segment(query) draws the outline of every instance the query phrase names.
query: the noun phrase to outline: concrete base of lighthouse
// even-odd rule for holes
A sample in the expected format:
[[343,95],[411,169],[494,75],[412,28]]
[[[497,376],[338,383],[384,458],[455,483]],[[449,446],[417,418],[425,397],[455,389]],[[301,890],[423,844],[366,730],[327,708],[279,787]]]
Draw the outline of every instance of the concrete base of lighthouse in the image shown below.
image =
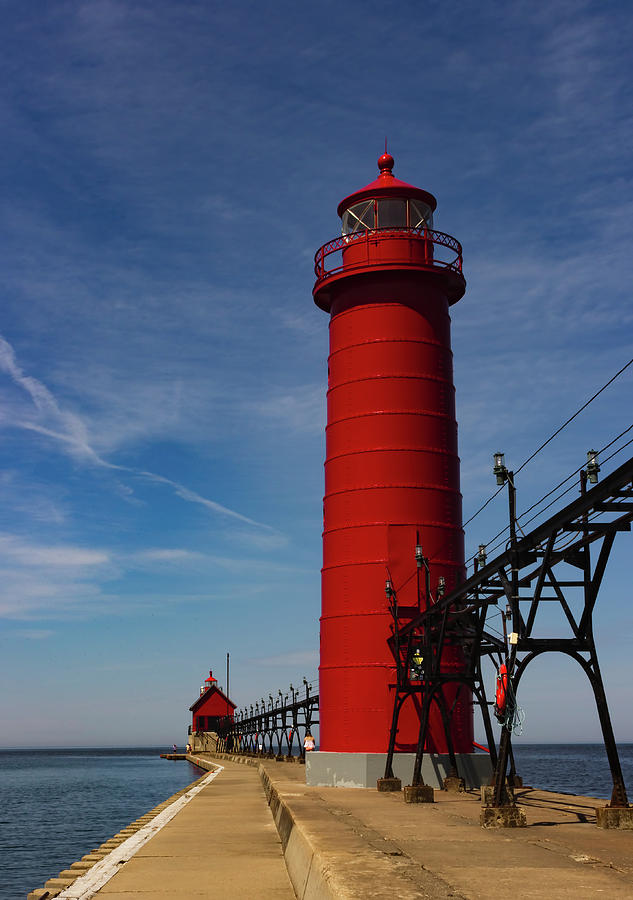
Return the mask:
[[[376,788],[376,781],[384,776],[386,753],[355,753],[317,751],[306,753],[306,784],[314,786],[324,786],[366,788]],[[458,774],[464,779],[466,788],[478,788],[491,782],[492,770],[489,756],[482,753],[457,754]],[[450,764],[448,754],[433,754],[423,755],[422,776],[425,783],[435,788],[441,788],[445,779],[450,773]],[[411,783],[415,760],[415,753],[395,753],[393,763],[394,776],[401,779],[403,786]]]

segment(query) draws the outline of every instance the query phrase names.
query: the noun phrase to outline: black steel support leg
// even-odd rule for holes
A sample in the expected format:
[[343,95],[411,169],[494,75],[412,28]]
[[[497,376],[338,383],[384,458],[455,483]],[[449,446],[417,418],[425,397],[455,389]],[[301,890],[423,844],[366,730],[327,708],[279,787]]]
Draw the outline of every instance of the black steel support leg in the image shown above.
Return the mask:
[[509,754],[511,747],[511,732],[504,726],[499,744],[499,754],[495,770],[493,807],[500,807],[505,805],[503,801],[507,795],[505,790],[506,772]]
[[453,777],[458,777],[457,762],[451,731],[451,722],[452,716],[450,716],[446,707],[446,702],[443,694],[440,689],[436,698],[436,702],[440,709],[447,746],[450,765],[450,775]]
[[498,758],[495,739],[485,694],[482,682],[481,694],[478,698],[483,720],[484,728],[486,735],[492,768],[496,769]]
[[417,749],[412,782],[412,786],[416,786],[424,784],[422,776],[422,762],[427,733],[431,699],[431,697],[425,694],[422,709]]
[[393,759],[395,751],[395,746],[400,710],[407,694],[400,698],[396,697],[394,704],[389,742],[386,762],[385,767],[385,778],[394,778],[393,767]]
[[610,807],[628,807],[628,800],[617,748],[615,737],[612,726],[606,695],[595,650],[591,651],[591,663],[585,668],[593,689],[606,751],[611,773],[613,785]]

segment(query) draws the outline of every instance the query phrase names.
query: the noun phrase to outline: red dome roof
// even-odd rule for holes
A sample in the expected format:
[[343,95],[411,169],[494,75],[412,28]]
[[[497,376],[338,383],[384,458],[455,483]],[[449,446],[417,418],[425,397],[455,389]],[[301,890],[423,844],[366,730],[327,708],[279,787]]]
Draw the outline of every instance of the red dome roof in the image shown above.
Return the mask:
[[414,198],[420,199],[430,207],[433,212],[436,208],[438,202],[433,195],[426,191],[411,185],[394,177],[391,171],[394,165],[394,158],[386,152],[377,160],[380,173],[377,179],[360,190],[353,193],[341,201],[337,208],[337,214],[341,217],[344,211],[360,201],[374,197],[383,196],[387,197]]

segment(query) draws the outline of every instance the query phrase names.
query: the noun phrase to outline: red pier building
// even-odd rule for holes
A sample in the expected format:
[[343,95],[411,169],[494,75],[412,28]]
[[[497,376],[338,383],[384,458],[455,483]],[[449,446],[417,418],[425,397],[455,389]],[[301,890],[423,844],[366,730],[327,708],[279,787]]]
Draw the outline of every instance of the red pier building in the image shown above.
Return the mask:
[[213,677],[211,669],[209,675],[201,687],[199,696],[189,709],[192,714],[192,723],[189,727],[188,734],[188,742],[194,751],[215,749],[215,745],[217,733],[228,722],[232,724],[236,705],[217,685],[217,679]]

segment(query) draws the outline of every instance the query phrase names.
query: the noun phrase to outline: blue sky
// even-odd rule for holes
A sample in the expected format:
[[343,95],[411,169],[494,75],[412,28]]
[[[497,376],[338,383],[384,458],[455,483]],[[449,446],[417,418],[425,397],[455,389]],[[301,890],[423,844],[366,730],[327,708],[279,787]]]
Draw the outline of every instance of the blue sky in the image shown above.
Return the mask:
[[[468,293],[452,312],[465,519],[492,493],[491,454],[499,448],[514,468],[632,356],[631,262],[633,219],[631,11],[625,3],[359,3],[322,3],[72,2],[39,3],[3,5],[0,119],[3,134],[0,341],[0,655],[4,688],[0,702],[3,746],[151,744],[184,740],[188,711],[210,666],[223,684],[225,653],[232,653],[231,693],[240,705],[317,672],[327,319],[311,302],[313,252],[338,232],[338,201],[374,178],[387,134],[396,176],[433,192],[439,200],[435,226],[462,241]],[[522,473],[518,482],[520,511],[583,462],[587,449],[604,445],[631,423],[631,374],[629,369]],[[620,535],[596,616],[596,633],[618,738],[632,741],[630,535]],[[545,661],[523,683],[527,740],[596,740],[600,734],[586,684],[569,662]],[[466,529],[469,554],[505,525],[505,500],[500,497]]]

